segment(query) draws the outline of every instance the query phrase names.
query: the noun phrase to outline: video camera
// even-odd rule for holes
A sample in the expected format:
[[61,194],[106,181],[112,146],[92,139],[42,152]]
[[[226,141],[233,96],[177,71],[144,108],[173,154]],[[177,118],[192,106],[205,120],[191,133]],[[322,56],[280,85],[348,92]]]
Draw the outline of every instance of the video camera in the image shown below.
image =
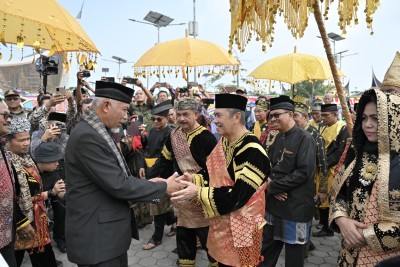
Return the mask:
[[83,77],[86,78],[90,77],[91,75],[89,70],[83,70],[82,73]]
[[45,76],[52,75],[56,75],[58,74],[58,70],[59,58],[56,56],[47,57],[42,55],[36,60],[35,66],[36,64],[36,71],[40,73],[41,75]]

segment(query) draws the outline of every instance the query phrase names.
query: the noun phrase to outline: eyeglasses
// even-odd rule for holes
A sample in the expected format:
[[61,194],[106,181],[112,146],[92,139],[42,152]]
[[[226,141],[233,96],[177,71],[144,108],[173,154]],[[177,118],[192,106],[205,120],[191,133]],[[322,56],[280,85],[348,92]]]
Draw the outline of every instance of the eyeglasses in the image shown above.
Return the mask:
[[163,118],[161,118],[157,117],[159,118],[151,117],[151,121],[155,122],[153,121],[161,122]]
[[281,112],[283,113],[279,113],[271,114],[269,115],[270,119],[277,119],[281,116],[279,115],[282,115],[290,112]]
[[10,101],[8,102],[13,101],[17,101],[21,98],[17,96],[15,97],[7,97],[6,96],[5,101]]
[[0,115],[4,115],[3,116],[6,121],[8,118],[12,118],[12,115],[10,113],[4,112],[5,113],[0,113]]

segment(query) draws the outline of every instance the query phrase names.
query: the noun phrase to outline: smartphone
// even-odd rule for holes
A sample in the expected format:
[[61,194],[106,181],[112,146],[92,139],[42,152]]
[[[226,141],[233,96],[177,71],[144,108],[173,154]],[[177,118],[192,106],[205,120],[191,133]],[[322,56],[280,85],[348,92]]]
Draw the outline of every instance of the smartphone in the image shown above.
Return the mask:
[[126,133],[130,136],[140,136],[141,134],[139,127],[142,123],[138,121],[132,121],[128,123]]
[[108,82],[115,82],[115,78],[113,77],[105,77],[101,79],[104,80]]
[[138,115],[137,120],[139,122],[141,123],[139,124],[143,124],[144,119],[142,115]]
[[160,87],[166,87],[166,82],[161,82],[159,83]]
[[65,95],[65,87],[57,87],[56,89],[56,93],[54,94],[59,95]]
[[194,86],[198,86],[198,83],[196,82],[189,82],[188,85],[193,87]]
[[122,79],[127,81],[127,84],[131,84],[136,85],[138,78],[135,78],[125,77]]

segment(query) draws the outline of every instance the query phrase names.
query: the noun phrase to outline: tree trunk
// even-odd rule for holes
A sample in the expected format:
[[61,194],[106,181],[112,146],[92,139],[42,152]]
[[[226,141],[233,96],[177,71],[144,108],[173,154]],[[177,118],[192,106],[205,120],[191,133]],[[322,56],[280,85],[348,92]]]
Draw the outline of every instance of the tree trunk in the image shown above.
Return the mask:
[[332,72],[335,85],[339,98],[342,108],[342,112],[346,121],[346,122],[350,136],[352,135],[353,124],[347,103],[345,94],[345,90],[341,81],[340,78],[337,66],[335,62],[334,56],[332,52],[330,44],[326,31],[323,19],[320,8],[319,0],[315,0],[313,6],[314,10],[314,14],[318,27],[320,34],[326,53],[330,66]]

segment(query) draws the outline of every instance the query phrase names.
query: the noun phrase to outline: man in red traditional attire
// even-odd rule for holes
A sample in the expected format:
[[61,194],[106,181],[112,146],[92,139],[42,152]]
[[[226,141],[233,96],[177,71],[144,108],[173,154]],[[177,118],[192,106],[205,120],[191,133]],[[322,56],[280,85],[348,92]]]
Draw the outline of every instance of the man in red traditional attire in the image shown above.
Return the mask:
[[189,201],[198,200],[201,204],[206,218],[210,218],[210,225],[207,244],[209,254],[219,262],[219,266],[255,266],[260,260],[260,245],[263,227],[265,223],[264,217],[265,211],[265,182],[271,171],[270,162],[265,151],[257,137],[248,131],[245,126],[245,114],[247,99],[239,95],[225,94],[217,94],[215,100],[215,122],[218,133],[223,137],[207,158],[207,168],[210,182],[206,183],[203,176],[186,173],[178,179],[186,188],[173,194],[173,201]]

